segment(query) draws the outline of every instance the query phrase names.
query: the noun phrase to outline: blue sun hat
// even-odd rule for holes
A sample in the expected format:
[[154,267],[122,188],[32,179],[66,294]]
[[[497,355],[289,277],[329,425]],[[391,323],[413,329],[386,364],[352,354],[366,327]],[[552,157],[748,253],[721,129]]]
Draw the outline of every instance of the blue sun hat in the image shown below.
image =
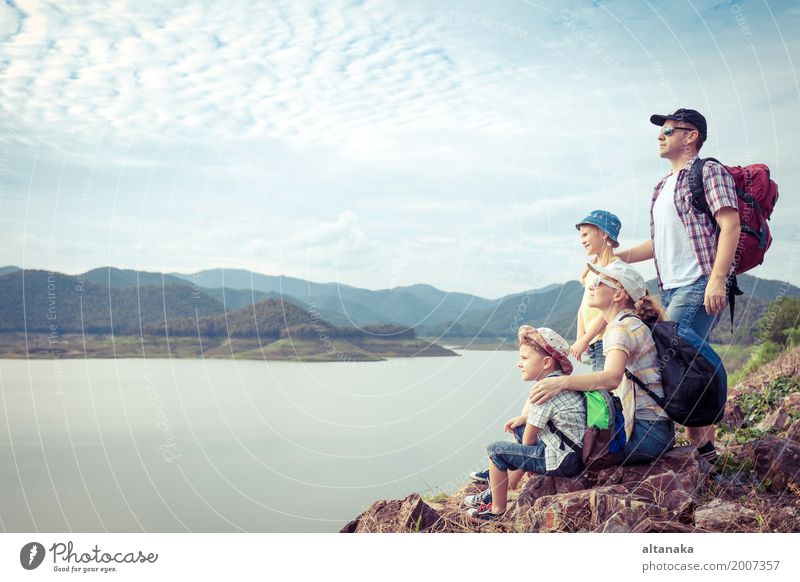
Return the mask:
[[621,220],[614,214],[605,210],[594,210],[585,218],[574,226],[579,230],[581,225],[591,225],[595,226],[608,235],[614,247],[619,246],[618,238],[621,228]]

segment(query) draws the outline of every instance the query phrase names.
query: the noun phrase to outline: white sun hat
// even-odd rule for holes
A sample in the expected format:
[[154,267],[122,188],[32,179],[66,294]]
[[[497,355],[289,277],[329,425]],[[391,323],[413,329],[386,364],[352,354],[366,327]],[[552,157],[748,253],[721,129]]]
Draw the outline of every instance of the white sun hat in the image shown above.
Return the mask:
[[596,264],[587,263],[588,267],[595,273],[609,277],[619,282],[634,302],[637,302],[647,294],[647,290],[644,279],[638,271],[629,264],[619,260],[617,260],[605,266],[600,266]]

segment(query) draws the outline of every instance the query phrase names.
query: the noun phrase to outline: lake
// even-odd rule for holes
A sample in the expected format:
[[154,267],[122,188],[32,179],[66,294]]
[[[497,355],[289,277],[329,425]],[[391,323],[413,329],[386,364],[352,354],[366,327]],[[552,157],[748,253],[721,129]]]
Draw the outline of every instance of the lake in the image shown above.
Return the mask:
[[401,498],[413,492],[428,494],[454,490],[466,481],[469,472],[486,467],[485,448],[490,441],[510,438],[502,432],[502,423],[518,413],[529,388],[520,380],[516,351],[461,351],[458,358],[393,359],[374,363],[303,363],[214,360],[121,359],[117,360],[0,360],[0,465],[0,526],[3,531],[216,532],[336,532],[377,499]]

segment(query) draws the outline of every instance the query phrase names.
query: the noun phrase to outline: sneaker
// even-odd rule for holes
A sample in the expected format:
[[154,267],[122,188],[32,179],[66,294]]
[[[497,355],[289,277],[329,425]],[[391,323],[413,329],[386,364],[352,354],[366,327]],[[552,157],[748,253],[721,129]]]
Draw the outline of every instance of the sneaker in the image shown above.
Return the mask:
[[489,483],[489,469],[478,472],[470,472],[470,478],[473,482],[484,483]]
[[492,494],[491,489],[486,489],[486,490],[474,495],[468,495],[464,497],[463,504],[467,507],[478,507],[484,504],[492,504]]
[[491,512],[492,503],[486,503],[477,508],[468,509],[467,514],[474,519],[486,521],[493,521],[501,519],[505,514],[496,514]]
[[704,445],[697,448],[697,454],[702,458],[709,462],[712,466],[716,463],[719,457],[714,445],[710,440]]

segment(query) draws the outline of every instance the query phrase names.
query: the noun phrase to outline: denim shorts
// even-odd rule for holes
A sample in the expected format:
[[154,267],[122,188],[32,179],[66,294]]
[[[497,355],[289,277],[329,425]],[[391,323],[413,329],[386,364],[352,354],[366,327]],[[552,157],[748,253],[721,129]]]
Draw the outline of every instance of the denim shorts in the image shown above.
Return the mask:
[[674,446],[675,436],[674,424],[672,420],[666,419],[657,421],[641,420],[635,420],[633,430],[624,450],[623,465],[650,462],[658,458]]
[[702,276],[694,282],[688,285],[674,289],[663,290],[661,295],[663,304],[666,309],[666,319],[679,322],[682,327],[692,328],[704,341],[719,320],[722,312],[716,315],[709,315],[706,311],[704,305],[705,292],[708,281],[707,276]]
[[545,453],[546,446],[540,439],[534,445],[526,445],[504,441],[500,441],[490,444],[487,448],[490,460],[498,469],[506,471],[511,470],[522,470],[528,472],[532,472],[543,475],[558,476],[573,476],[579,474],[583,469],[581,453],[572,452],[567,455],[556,470],[550,471],[546,470]]
[[595,372],[604,370],[605,362],[605,357],[603,354],[603,344],[602,340],[599,340],[589,345],[587,349],[592,366],[592,371]]

